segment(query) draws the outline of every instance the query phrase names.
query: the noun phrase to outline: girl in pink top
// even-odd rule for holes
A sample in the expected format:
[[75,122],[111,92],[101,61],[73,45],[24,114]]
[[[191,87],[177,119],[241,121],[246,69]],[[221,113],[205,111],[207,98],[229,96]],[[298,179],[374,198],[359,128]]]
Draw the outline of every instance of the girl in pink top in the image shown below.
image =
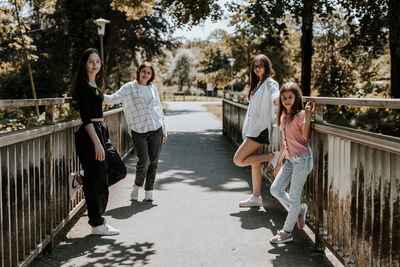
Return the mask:
[[[305,203],[301,204],[300,200],[303,188],[308,175],[313,167],[313,159],[311,149],[307,141],[310,135],[310,129],[311,111],[314,103],[308,102],[303,111],[303,106],[301,90],[296,83],[290,82],[282,86],[280,93],[280,101],[277,114],[277,123],[282,133],[283,143],[277,163],[274,169],[274,175],[276,178],[271,186],[270,190],[272,195],[277,198],[288,211],[288,213],[282,230],[279,231],[276,236],[269,241],[272,243],[281,243],[293,241],[292,232],[297,220],[298,229],[303,229],[305,224],[305,219],[308,207]],[[284,157],[287,159],[281,169],[281,164]],[[289,194],[285,191],[290,182],[290,187]]]

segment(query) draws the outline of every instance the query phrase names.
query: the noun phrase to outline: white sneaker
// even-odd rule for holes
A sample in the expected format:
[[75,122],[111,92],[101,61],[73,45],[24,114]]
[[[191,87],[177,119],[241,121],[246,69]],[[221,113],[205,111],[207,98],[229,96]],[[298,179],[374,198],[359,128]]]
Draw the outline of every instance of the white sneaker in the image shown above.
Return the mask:
[[71,200],[74,200],[77,191],[81,186],[77,180],[78,173],[70,173],[69,178],[68,176],[69,191],[69,195]]
[[274,151],[276,152],[271,152],[275,155],[274,156],[270,162],[272,165],[274,169],[276,165],[279,157],[280,152],[278,151]]
[[139,191],[140,187],[135,185],[134,186],[131,192],[130,199],[132,201],[138,201]]
[[261,195],[260,197],[256,197],[253,195],[247,199],[239,203],[239,207],[259,207],[263,206]]
[[151,190],[149,191],[145,191],[145,199],[143,200],[148,201],[152,201],[154,200],[153,191]]
[[117,235],[121,232],[117,229],[112,227],[104,222],[104,224],[94,227],[92,227],[92,234],[95,235]]

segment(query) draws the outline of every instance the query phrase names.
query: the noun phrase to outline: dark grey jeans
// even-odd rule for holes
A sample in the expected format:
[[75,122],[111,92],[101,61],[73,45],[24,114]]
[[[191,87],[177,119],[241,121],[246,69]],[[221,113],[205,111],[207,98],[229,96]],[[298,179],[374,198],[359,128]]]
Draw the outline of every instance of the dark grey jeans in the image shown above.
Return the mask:
[[135,185],[142,187],[145,181],[145,191],[153,190],[158,162],[162,145],[162,141],[163,135],[162,128],[157,129],[157,130],[144,133],[139,133],[132,130],[131,133],[134,146],[136,152],[139,159],[136,166],[136,174]]

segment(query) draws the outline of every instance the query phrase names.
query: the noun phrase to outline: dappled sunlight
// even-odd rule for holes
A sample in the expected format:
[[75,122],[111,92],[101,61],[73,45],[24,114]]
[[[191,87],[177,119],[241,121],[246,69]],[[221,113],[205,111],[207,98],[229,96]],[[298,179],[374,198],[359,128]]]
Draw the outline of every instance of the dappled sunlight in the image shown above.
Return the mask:
[[[130,245],[123,242],[118,242],[112,237],[102,237],[90,235],[82,238],[70,238],[59,244],[58,253],[54,255],[51,262],[51,266],[71,266],[70,259],[74,259],[75,265],[77,261],[80,262],[79,266],[122,266],[145,265],[151,263],[151,256],[156,254],[156,250],[154,248],[155,244],[151,242],[134,243]],[[42,265],[46,264],[43,259]]]
[[160,158],[155,187],[159,190],[163,190],[167,184],[182,182],[195,186],[203,187],[210,191],[249,191],[249,183],[243,178],[250,177],[250,168],[240,168],[234,165],[232,159],[235,152],[235,147],[222,135],[208,130],[207,134],[194,132],[171,132],[167,143],[163,147]]

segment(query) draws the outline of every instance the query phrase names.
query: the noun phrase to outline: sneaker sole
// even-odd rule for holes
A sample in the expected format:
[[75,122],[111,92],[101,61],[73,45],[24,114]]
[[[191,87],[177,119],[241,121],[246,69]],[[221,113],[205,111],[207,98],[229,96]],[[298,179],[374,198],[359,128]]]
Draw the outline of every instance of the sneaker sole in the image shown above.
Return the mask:
[[293,241],[293,237],[291,237],[282,241],[274,241],[270,240],[270,243],[276,244],[280,244],[284,243],[291,242]]
[[264,205],[261,203],[257,204],[250,204],[252,205],[246,204],[239,204],[239,207],[261,207]]
[[102,233],[100,232],[93,232],[90,234],[95,235],[102,235],[106,236],[119,235],[119,232]]

